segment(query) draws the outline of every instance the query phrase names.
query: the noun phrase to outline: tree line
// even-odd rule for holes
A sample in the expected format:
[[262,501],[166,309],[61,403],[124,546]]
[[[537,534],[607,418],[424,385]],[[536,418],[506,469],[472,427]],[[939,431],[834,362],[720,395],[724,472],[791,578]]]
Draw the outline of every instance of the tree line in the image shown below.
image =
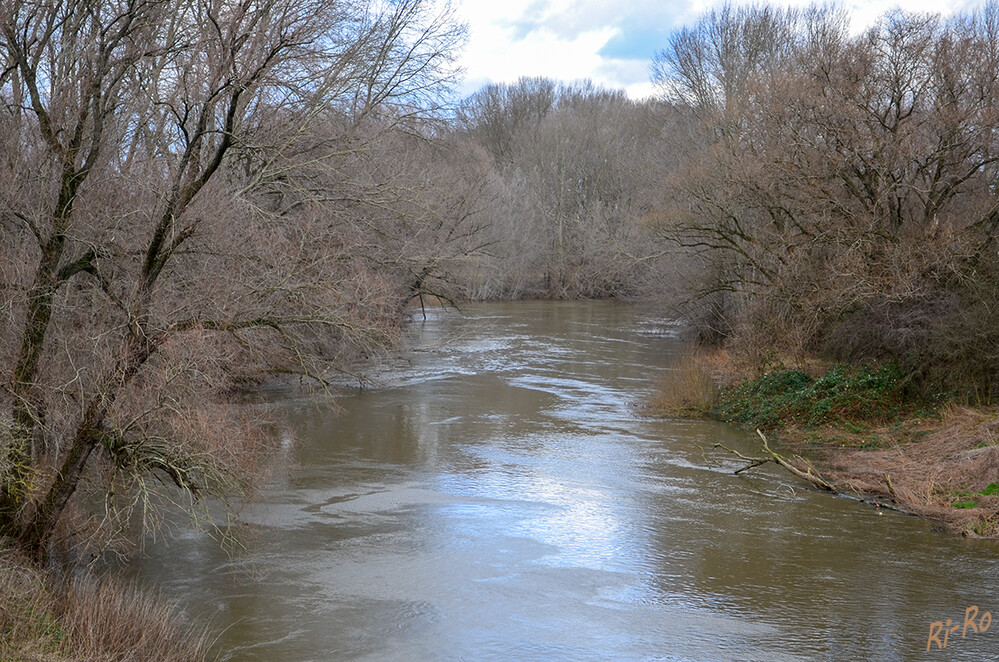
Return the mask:
[[722,341],[762,363],[787,353],[896,361],[914,388],[982,402],[995,394],[999,355],[993,312],[999,302],[996,105],[999,76],[999,10],[995,4],[952,19],[894,11],[856,35],[842,10],[726,6],[677,31],[651,61],[659,97],[640,101],[590,84],[533,78],[489,86],[454,104],[455,60],[465,33],[449,5],[422,0],[374,3],[363,0],[10,0],[0,8],[0,447],[0,533],[41,555],[57,540],[119,540],[136,520],[152,519],[163,499],[190,506],[206,496],[229,498],[253,487],[255,469],[270,450],[268,423],[231,404],[231,394],[276,374],[292,375],[322,390],[336,372],[394,343],[411,299],[635,297],[667,303],[709,340]]
[[629,100],[622,92],[602,89],[588,82],[562,83],[542,78],[523,78],[515,83],[489,85],[462,102],[453,139],[467,141],[484,153],[492,197],[483,214],[491,249],[476,261],[478,272],[463,274],[464,285],[474,297],[544,297],[567,298],[618,296],[637,296],[646,291],[652,262],[663,249],[644,218],[655,208],[661,183],[673,158],[663,137],[672,110],[661,102]]

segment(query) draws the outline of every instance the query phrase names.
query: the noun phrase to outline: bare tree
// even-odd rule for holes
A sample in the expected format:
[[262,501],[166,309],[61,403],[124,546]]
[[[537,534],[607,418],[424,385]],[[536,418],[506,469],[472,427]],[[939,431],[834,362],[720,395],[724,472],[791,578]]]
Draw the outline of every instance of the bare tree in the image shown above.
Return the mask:
[[790,65],[793,54],[803,39],[815,39],[817,32],[836,34],[846,27],[846,14],[829,8],[784,9],[761,5],[737,7],[727,3],[719,9],[706,13],[691,27],[683,27],[671,36],[667,47],[655,54],[652,65],[652,78],[663,98],[675,103],[692,107],[703,113],[718,112],[731,115],[749,92],[754,79],[767,72],[776,72]]
[[293,370],[318,379],[340,359],[388,341],[398,312],[398,286],[361,259],[365,239],[356,226],[370,205],[329,201],[310,182],[305,164],[334,166],[365,146],[367,125],[410,126],[421,110],[436,107],[453,74],[453,54],[463,35],[448,7],[438,10],[423,0],[406,0],[388,5],[319,0],[235,4],[224,0],[102,0],[98,2],[13,0],[0,7],[0,118],[4,143],[0,161],[6,186],[0,194],[3,313],[1,358],[11,377],[2,394],[0,529],[41,553],[80,486],[94,483],[112,511],[127,500],[113,486],[149,489],[158,479],[193,497],[228,494],[240,485],[236,478],[260,451],[255,426],[217,398],[220,393],[265,370]]
[[661,126],[656,114],[660,104],[629,101],[623,93],[600,89],[585,81],[566,85],[540,79],[523,79],[513,86],[489,86],[466,101],[462,109],[462,129],[492,156],[494,165],[491,227],[497,242],[490,248],[495,261],[486,270],[496,289],[508,296],[590,297],[635,294],[648,257],[656,252],[649,234],[644,231],[642,218],[651,207],[664,162],[655,147],[660,141]]
[[559,93],[556,81],[539,77],[522,77],[513,85],[491,84],[466,99],[459,109],[458,118],[459,125],[474,136],[477,140],[492,156],[497,164],[502,167],[509,165],[514,155],[514,142],[535,131],[542,121],[555,107]]
[[[825,351],[841,357],[891,357],[931,379],[968,372],[954,360],[985,331],[969,332],[963,344],[941,329],[947,315],[973,326],[996,295],[989,265],[996,227],[996,79],[996,5],[988,5],[977,13],[945,21],[937,16],[890,12],[862,36],[850,36],[837,13],[819,9],[785,21],[781,67],[758,66],[735,87],[712,82],[716,113],[700,113],[704,137],[687,152],[687,162],[671,174],[660,226],[679,244],[703,256],[709,266],[699,294],[728,293],[730,326],[750,345],[780,345],[784,351]],[[662,89],[686,91],[675,98],[698,109],[706,103],[691,81],[717,81],[715,60],[679,59],[677,46],[661,55]],[[714,53],[719,15],[707,15],[700,26],[685,33],[684,49]],[[992,367],[969,380],[988,390],[999,364],[990,358]],[[759,42],[746,34],[739,53]]]

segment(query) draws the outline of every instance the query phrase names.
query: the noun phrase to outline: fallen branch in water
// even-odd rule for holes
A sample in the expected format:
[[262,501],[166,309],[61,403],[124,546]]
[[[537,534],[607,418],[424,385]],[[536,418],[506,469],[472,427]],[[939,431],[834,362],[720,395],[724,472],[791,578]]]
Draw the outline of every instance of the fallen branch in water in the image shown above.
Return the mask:
[[743,455],[737,451],[717,442],[714,446],[716,448],[721,448],[729,452],[734,454],[740,458],[750,462],[751,463],[734,471],[733,474],[738,474],[749,469],[751,469],[771,461],[771,458],[751,458]]
[[812,474],[810,468],[806,473],[802,471],[788,462],[785,458],[770,449],[767,439],[758,428],[756,431],[762,440],[763,446],[763,450],[772,458],[775,463],[791,472],[793,474],[805,480],[818,488],[838,494],[839,492],[835,487],[821,478]]
[[812,474],[811,470],[804,472],[793,465],[782,456],[771,449],[765,436],[758,428],[757,433],[763,441],[762,449],[770,457],[762,458],[755,458],[747,457],[736,451],[721,444],[716,444],[715,447],[720,447],[749,462],[746,466],[742,467],[734,472],[736,474],[765,464],[771,461],[798,477],[818,488],[836,494],[841,494],[835,487],[818,476]]
[[[906,510],[872,499],[841,491],[820,477],[812,473],[810,468],[807,472],[802,471],[793,465],[785,458],[771,449],[765,436],[758,428],[756,431],[763,443],[762,449],[769,456],[764,458],[747,457],[737,451],[719,443],[714,445],[715,448],[721,448],[748,462],[746,466],[736,469],[733,473],[738,474],[769,462],[773,462],[817,488],[882,509],[886,509],[905,514],[914,514]],[[894,490],[889,477],[886,473],[884,477],[894,498]]]

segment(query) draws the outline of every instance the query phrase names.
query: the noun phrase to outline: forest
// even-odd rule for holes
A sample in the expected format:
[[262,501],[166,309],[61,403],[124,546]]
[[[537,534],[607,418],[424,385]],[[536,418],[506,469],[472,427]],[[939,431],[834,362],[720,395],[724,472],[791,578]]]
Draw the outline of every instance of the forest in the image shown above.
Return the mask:
[[642,101],[586,82],[523,78],[456,99],[456,58],[466,34],[449,5],[420,0],[380,3],[303,0],[234,3],[223,0],[8,0],[0,6],[0,530],[15,547],[38,559],[65,547],[90,555],[125,549],[171,505],[198,511],[208,496],[232,501],[254,489],[272,444],[267,421],[245,416],[233,396],[269,380],[293,377],[322,394],[337,375],[395,344],[416,300],[457,304],[468,300],[612,298],[650,301],[688,324],[694,337],[766,367],[781,357],[816,357],[848,363],[891,362],[911,397],[990,405],[999,390],[999,104],[999,3],[953,17],[892,11],[858,34],[843,9],[725,5],[675,32],[649,62],[657,96]]

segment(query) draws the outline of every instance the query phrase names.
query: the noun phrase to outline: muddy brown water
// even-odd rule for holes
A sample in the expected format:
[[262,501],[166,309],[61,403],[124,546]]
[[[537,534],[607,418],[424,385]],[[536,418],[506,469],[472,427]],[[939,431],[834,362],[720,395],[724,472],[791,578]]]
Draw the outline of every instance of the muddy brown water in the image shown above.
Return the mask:
[[188,612],[217,631],[220,659],[237,661],[400,660],[999,660],[999,626],[939,632],[926,652],[933,622],[963,625],[969,607],[999,615],[997,544],[948,536],[928,522],[818,493],[773,468],[735,477],[738,459],[712,447],[718,441],[751,454],[757,444],[750,433],[712,422],[647,420],[633,411],[656,377],[683,350],[674,325],[628,304],[611,302],[520,302],[467,306],[461,313],[436,311],[409,326],[411,350],[367,367],[376,387],[343,390],[341,414],[289,390],[266,393],[254,407],[279,407],[287,420],[271,486],[238,514],[246,549],[230,557],[207,535],[182,526],[170,540],[159,539],[130,571],[183,603]]

